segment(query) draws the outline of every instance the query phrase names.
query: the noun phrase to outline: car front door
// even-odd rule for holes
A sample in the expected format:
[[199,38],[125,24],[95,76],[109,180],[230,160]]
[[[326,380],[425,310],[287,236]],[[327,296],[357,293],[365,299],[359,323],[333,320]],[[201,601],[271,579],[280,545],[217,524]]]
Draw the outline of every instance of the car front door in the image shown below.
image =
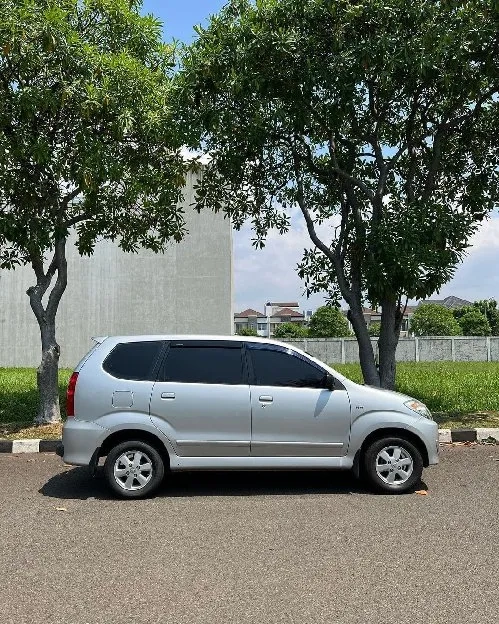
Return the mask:
[[256,456],[341,456],[347,454],[351,417],[350,403],[347,391],[338,382],[333,390],[327,389],[327,371],[295,351],[275,345],[256,343],[247,343],[247,352],[251,383],[250,387],[252,420],[251,455]]
[[172,441],[178,456],[248,456],[250,452],[250,430],[251,422],[250,397],[247,373],[243,357],[242,343],[233,341],[179,341],[171,342],[151,395],[150,412],[153,423]]

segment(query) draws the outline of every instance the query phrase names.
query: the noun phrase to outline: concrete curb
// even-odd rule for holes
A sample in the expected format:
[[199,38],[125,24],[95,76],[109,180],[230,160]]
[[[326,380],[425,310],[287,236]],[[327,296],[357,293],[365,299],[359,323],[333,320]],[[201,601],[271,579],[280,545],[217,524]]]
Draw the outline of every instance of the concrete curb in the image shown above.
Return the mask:
[[[477,428],[473,429],[439,429],[439,443],[480,442],[495,440],[499,444],[499,428]],[[0,453],[11,453],[15,454],[24,453],[32,453],[55,452],[57,447],[61,440],[22,439],[16,440],[6,440],[0,439]]]
[[57,446],[62,440],[23,439],[17,440],[0,440],[0,453],[11,453],[15,454],[22,453],[32,453],[55,452]]
[[442,443],[469,442],[481,442],[494,440],[499,443],[499,428],[476,428],[474,429],[439,429],[439,442]]

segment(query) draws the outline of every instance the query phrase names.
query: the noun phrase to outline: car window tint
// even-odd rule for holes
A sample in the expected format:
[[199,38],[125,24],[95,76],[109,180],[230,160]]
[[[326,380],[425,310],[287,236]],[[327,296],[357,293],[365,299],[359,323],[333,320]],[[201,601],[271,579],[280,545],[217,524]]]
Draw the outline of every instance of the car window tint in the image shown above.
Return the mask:
[[165,363],[163,377],[164,381],[188,383],[223,384],[234,385],[243,383],[242,357],[241,348],[198,346],[191,347],[187,346],[172,346],[169,351]]
[[155,378],[153,374],[155,365],[163,344],[161,341],[145,341],[141,342],[122,343],[117,345],[106,358],[103,364],[104,370],[113,376],[121,379],[134,380],[154,380]]
[[296,356],[286,352],[277,350],[257,348],[256,349],[250,348],[249,352],[252,360],[255,384],[262,386],[276,386],[297,387],[324,388],[326,372]]

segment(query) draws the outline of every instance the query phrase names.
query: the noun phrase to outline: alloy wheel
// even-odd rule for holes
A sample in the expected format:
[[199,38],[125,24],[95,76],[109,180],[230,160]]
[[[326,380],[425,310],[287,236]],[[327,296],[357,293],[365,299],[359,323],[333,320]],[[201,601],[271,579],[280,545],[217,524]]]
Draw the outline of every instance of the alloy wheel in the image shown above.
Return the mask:
[[144,488],[150,481],[153,475],[153,465],[151,459],[143,451],[135,450],[130,450],[121,454],[115,462],[113,472],[117,484],[125,490],[134,491]]

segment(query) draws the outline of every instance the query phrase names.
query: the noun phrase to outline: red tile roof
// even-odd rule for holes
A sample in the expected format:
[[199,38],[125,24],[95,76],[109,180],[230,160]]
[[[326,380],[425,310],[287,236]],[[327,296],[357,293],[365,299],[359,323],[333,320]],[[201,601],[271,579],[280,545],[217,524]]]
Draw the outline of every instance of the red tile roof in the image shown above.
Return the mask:
[[285,307],[281,309],[276,311],[272,316],[276,317],[283,316],[297,317],[304,318],[303,314],[299,312],[292,310],[287,307]]
[[242,312],[236,313],[234,315],[235,318],[246,318],[250,316],[255,316],[261,318],[265,318],[265,315],[255,310],[251,309],[247,309]]

